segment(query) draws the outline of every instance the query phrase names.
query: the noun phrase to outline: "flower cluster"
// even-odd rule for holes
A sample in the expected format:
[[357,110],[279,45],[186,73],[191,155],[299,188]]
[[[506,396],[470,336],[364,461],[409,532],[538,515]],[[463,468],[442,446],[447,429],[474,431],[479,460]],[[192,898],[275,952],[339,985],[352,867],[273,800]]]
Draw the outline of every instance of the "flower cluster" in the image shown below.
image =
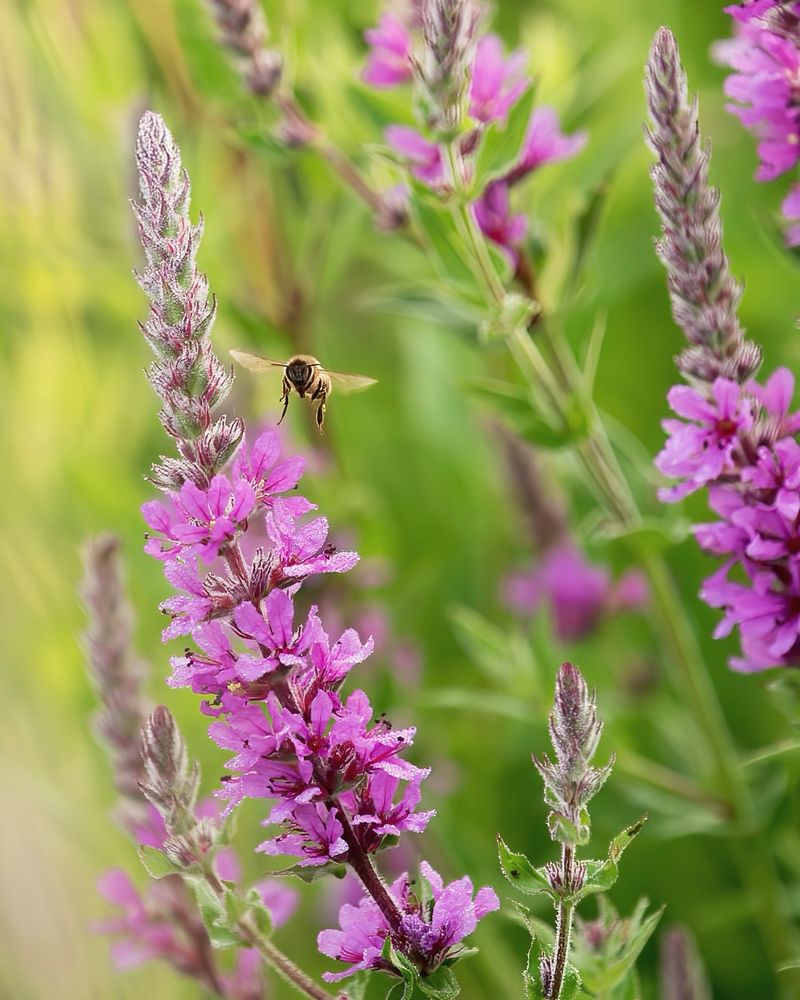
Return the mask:
[[464,938],[473,932],[479,920],[486,914],[498,909],[499,902],[493,890],[485,886],[473,895],[472,881],[466,877],[445,886],[441,876],[424,860],[419,867],[428,888],[422,898],[418,898],[406,873],[394,880],[389,891],[400,916],[399,922],[391,927],[385,915],[371,899],[365,898],[356,906],[347,903],[340,910],[340,930],[323,930],[318,937],[318,950],[332,958],[352,964],[344,972],[323,974],[327,981],[336,981],[365,969],[393,972],[393,967],[385,956],[385,945],[388,937],[396,949],[415,959],[418,968],[426,972],[433,971],[446,961],[457,957]]
[[[328,541],[328,523],[323,517],[304,520],[314,506],[292,492],[304,467],[300,458],[280,459],[277,431],[267,430],[248,448],[230,449],[225,469],[216,458],[203,483],[190,476],[162,487],[167,497],[144,505],[143,512],[152,533],[146,550],[163,563],[165,574],[177,592],[161,606],[171,619],[163,638],[189,633],[196,646],[173,658],[170,684],[204,695],[203,711],[214,718],[209,733],[219,746],[234,753],[220,796],[227,800],[227,813],[245,798],[270,798],[274,804],[265,822],[280,827],[279,833],[259,846],[263,853],[295,857],[300,868],[349,863],[392,931],[398,933],[404,917],[374,867],[372,857],[404,831],[422,832],[434,812],[418,810],[422,782],[429,772],[405,759],[416,730],[394,728],[384,716],[376,718],[364,691],[340,692],[350,670],[372,653],[373,644],[348,628],[333,642],[313,605],[300,619],[295,606],[298,592],[311,575],[351,570],[359,558],[355,552],[338,551]],[[428,934],[398,936],[395,943],[423,976],[452,954],[460,934],[441,931],[434,912]],[[143,118],[139,160],[145,198],[151,195],[149,180],[160,162],[179,163],[178,148],[161,122],[157,145],[149,141],[155,115]],[[187,229],[188,184],[178,230]],[[170,198],[172,174],[161,171],[166,190],[161,200]],[[408,909],[407,921],[425,922],[422,913]],[[165,242],[168,236],[159,230],[154,237]],[[181,452],[188,441],[179,437]]]
[[[727,107],[758,139],[759,165],[755,175],[758,181],[769,181],[794,169],[800,161],[800,3],[783,0],[760,0],[731,6],[725,9],[736,21],[735,38],[717,43],[715,53],[718,60],[735,70],[725,82],[725,93],[735,101]],[[800,185],[795,184],[781,206],[787,223],[786,240],[790,246],[800,245]]]
[[[473,157],[485,129],[495,123],[505,124],[512,109],[531,85],[525,73],[526,57],[522,50],[505,57],[501,40],[493,33],[477,37],[479,15],[470,2],[431,0],[422,5],[423,15],[421,22],[414,9],[409,9],[405,18],[386,12],[377,27],[364,33],[370,50],[362,79],[379,89],[415,81],[419,94],[419,109],[425,135],[408,125],[391,125],[384,134],[390,146],[407,164],[412,175],[432,188],[445,189],[453,183],[453,170],[466,180],[473,174]],[[526,229],[526,218],[511,210],[510,193],[513,186],[545,164],[571,157],[581,150],[587,139],[585,132],[563,135],[554,109],[542,105],[532,111],[518,161],[504,176],[494,179],[473,197],[472,210],[476,221],[485,236],[501,247],[515,264]],[[449,90],[444,114],[441,95],[431,79],[443,77],[460,82]],[[448,164],[444,144],[456,137],[456,164]],[[449,20],[440,14],[443,7],[452,7],[454,12]],[[444,59],[444,53],[453,54],[449,61]]]
[[665,227],[658,249],[668,271],[674,314],[693,346],[678,359],[678,367],[694,384],[674,387],[669,394],[670,407],[679,419],[664,421],[669,437],[655,464],[678,483],[661,491],[663,501],[675,501],[698,489],[708,488],[711,507],[721,520],[696,526],[695,535],[705,551],[726,558],[722,568],[706,581],[701,592],[704,601],[726,613],[716,635],[727,635],[736,625],[741,633],[743,656],[732,661],[734,668],[745,671],[800,663],[800,542],[797,538],[800,503],[796,434],[800,427],[800,414],[791,412],[794,378],[786,369],[777,370],[763,386],[751,378],[761,353],[745,340],[735,312],[739,291],[729,274],[721,243],[718,193],[708,185],[708,155],[699,145],[696,105],[688,103],[684,76],[674,37],[664,28],[656,37],[648,69],[648,92],[652,122],[651,145],[659,160],[653,171],[657,205]]

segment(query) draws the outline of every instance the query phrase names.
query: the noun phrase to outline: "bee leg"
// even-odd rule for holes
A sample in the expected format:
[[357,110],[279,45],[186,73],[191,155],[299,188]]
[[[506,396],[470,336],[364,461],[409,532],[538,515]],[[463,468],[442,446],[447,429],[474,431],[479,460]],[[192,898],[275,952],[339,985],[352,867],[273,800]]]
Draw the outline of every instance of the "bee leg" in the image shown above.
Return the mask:
[[283,405],[281,416],[278,422],[278,426],[281,424],[286,414],[289,402],[290,388],[287,384],[286,378],[283,379],[281,401]]
[[320,396],[320,400],[316,408],[315,415],[317,426],[320,433],[323,432],[324,421],[326,408],[326,393],[322,393]]

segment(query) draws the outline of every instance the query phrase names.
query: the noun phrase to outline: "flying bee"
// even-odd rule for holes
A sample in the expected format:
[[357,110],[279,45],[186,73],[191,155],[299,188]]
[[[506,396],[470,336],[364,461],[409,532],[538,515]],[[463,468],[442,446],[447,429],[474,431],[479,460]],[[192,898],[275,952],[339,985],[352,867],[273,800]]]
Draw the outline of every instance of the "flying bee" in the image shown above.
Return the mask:
[[276,369],[283,369],[281,401],[283,406],[279,424],[283,421],[288,407],[290,395],[293,389],[300,398],[309,398],[315,405],[315,419],[319,432],[323,431],[327,400],[334,387],[343,392],[351,392],[366,388],[376,383],[376,379],[366,376],[327,370],[314,356],[297,354],[284,363],[238,350],[231,350],[231,355],[238,363],[255,372],[264,372]]

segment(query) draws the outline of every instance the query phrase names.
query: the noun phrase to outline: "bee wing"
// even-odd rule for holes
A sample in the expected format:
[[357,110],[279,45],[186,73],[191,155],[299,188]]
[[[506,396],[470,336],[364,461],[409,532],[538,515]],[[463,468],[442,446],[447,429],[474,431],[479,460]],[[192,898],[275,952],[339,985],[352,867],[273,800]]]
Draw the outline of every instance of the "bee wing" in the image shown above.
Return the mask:
[[362,390],[376,384],[377,380],[373,378],[363,375],[339,372],[323,368],[324,373],[329,376],[333,385],[341,392],[346,394]]
[[286,368],[286,363],[266,358],[246,352],[235,349],[230,351],[230,353],[234,360],[246,368],[256,372],[264,372],[276,368]]

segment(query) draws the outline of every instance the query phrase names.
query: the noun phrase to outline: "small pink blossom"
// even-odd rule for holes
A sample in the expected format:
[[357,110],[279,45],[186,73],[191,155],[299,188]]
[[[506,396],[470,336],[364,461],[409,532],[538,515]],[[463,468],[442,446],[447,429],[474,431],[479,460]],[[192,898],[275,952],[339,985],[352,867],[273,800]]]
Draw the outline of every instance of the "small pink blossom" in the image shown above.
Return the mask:
[[711,388],[711,399],[689,386],[675,386],[670,390],[668,398],[671,408],[683,420],[667,420],[662,424],[669,435],[663,451],[656,457],[656,465],[664,475],[683,480],[679,485],[659,491],[661,499],[669,502],[678,500],[690,493],[718,479],[725,469],[730,467],[733,453],[741,433],[750,429],[753,423],[751,404],[743,396],[740,385],[728,379],[718,377]]
[[509,183],[514,183],[546,164],[571,158],[583,149],[588,139],[588,133],[584,130],[568,135],[562,134],[558,117],[554,109],[544,105],[538,107],[533,111],[526,134],[519,163],[511,172],[508,178]]
[[505,181],[498,181],[489,185],[478,200],[472,204],[472,212],[479,227],[485,236],[502,248],[515,266],[519,257],[517,248],[524,238],[527,227],[527,220],[524,214],[512,214],[510,207],[509,187]]
[[364,31],[364,36],[370,48],[367,64],[362,74],[362,79],[367,83],[377,88],[389,88],[408,81],[412,77],[411,54],[411,35],[405,24],[398,17],[386,12],[380,19],[377,27]]
[[386,140],[392,148],[409,162],[411,173],[416,177],[432,187],[440,185],[445,177],[441,149],[434,143],[430,142],[412,128],[400,125],[392,125],[385,130]]
[[482,37],[476,47],[471,76],[469,114],[473,119],[484,124],[505,120],[509,110],[527,88],[529,81],[523,74],[527,59],[524,52],[518,51],[504,59],[502,42],[495,34],[489,34]]

